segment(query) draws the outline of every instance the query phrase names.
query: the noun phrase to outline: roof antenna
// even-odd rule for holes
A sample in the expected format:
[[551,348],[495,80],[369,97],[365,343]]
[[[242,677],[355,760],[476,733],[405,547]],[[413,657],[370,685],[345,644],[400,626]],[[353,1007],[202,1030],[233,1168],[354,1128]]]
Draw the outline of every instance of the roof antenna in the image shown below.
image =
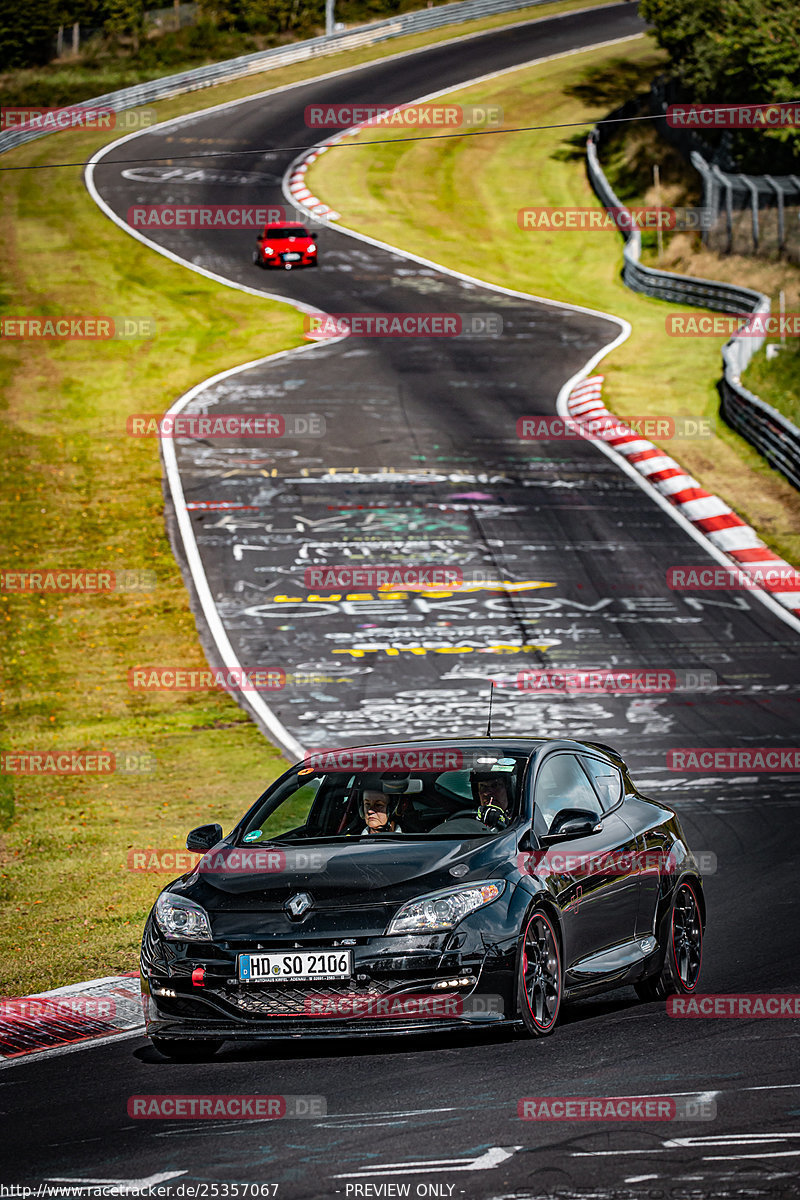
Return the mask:
[[490,679],[490,697],[489,712],[486,736],[491,738],[492,705],[493,703],[493,695],[494,681]]

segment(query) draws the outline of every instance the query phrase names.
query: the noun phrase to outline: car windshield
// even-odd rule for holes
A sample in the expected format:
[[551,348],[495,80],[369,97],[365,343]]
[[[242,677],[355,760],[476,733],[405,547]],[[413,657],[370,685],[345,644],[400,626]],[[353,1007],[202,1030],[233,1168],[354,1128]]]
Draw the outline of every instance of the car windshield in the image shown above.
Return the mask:
[[332,770],[300,764],[283,782],[263,795],[239,830],[238,844],[247,845],[315,839],[378,838],[480,838],[497,834],[511,824],[521,812],[520,790],[528,755],[493,749],[487,753],[472,754],[455,768],[395,770]]
[[288,228],[276,227],[266,227],[263,236],[275,239],[298,237],[306,238],[310,237],[308,230],[303,227]]

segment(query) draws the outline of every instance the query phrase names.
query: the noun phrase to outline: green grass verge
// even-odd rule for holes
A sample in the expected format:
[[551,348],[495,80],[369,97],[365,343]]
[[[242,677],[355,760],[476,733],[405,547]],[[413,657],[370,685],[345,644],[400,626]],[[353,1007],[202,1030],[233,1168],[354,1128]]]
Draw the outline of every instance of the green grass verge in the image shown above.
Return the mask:
[[743,384],[766,402],[771,404],[796,425],[800,428],[800,347],[796,340],[790,340],[782,350],[771,360],[767,360],[765,347],[761,349],[751,361],[743,377]]
[[634,334],[603,363],[606,404],[622,418],[640,415],[698,416],[710,420],[714,437],[670,441],[664,448],[707,487],[730,503],[780,555],[800,562],[800,499],[794,489],[718,417],[717,380],[721,372],[721,344],[711,339],[676,339],[665,335],[665,318],[675,307],[634,293],[621,283],[621,239],[615,234],[521,230],[517,223],[518,209],[528,206],[598,206],[586,177],[584,151],[585,130],[631,90],[645,87],[665,60],[645,36],[618,47],[580,52],[539,66],[511,72],[453,95],[465,102],[502,105],[506,127],[579,122],[583,127],[436,140],[397,141],[402,134],[385,131],[386,144],[365,146],[350,138],[347,150],[333,149],[316,161],[309,173],[309,187],[343,216],[340,223],[487,281],[568,302],[614,312],[632,323]]
[[[154,591],[111,595],[0,595],[4,637],[4,749],[11,750],[101,750],[152,754],[158,763],[153,774],[73,777],[3,776],[6,824],[0,855],[0,971],[5,992],[24,991],[136,967],[136,941],[149,905],[166,878],[133,874],[125,868],[129,847],[181,847],[187,829],[213,818],[229,825],[283,766],[282,759],[226,694],[131,693],[127,685],[127,668],[144,662],[205,666],[183,584],[164,533],[159,454],[154,440],[128,438],[124,428],[127,413],[162,411],[185,389],[219,369],[302,342],[300,315],[285,306],[224,289],[160,257],[119,230],[90,201],[77,170],[0,176],[7,229],[14,230],[3,251],[3,315],[84,313],[147,316],[157,325],[153,340],[124,342],[0,342],[0,371],[3,385],[4,503],[0,509],[6,571],[43,567],[148,569],[156,573]],[[53,154],[53,143],[46,139],[15,153],[33,165]],[[86,155],[91,139],[70,135],[70,153]]]
[[[142,923],[167,876],[133,874],[126,868],[129,848],[182,848],[187,829],[215,818],[228,827],[286,764],[226,694],[133,694],[127,687],[127,669],[135,664],[205,665],[183,584],[164,533],[160,464],[155,443],[125,437],[126,414],[164,410],[183,391],[219,370],[302,342],[300,315],[285,306],[225,289],[155,254],[106,220],[87,195],[79,168],[0,172],[5,237],[0,252],[0,315],[99,314],[146,316],[156,321],[156,339],[129,343],[0,342],[0,421],[6,453],[0,531],[5,549],[1,569],[116,567],[156,571],[156,591],[90,598],[70,595],[0,595],[3,680],[0,751],[97,750],[153,754],[159,767],[151,774],[103,777],[0,777],[0,987],[4,994],[19,994],[136,968]],[[583,6],[582,0],[571,0],[288,67],[154,105],[160,120],[471,32]],[[72,131],[36,141],[2,156],[2,167],[82,162],[111,138]],[[181,153],[191,153],[192,137],[180,137]]]

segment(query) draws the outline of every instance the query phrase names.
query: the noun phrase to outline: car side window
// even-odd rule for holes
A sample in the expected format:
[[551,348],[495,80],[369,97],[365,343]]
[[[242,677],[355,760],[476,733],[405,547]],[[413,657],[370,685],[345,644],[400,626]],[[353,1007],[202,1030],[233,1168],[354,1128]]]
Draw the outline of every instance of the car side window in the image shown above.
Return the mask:
[[534,826],[537,836],[548,833],[557,814],[564,809],[574,809],[581,813],[588,813],[598,818],[602,817],[602,810],[596,794],[576,757],[569,753],[558,753],[549,757],[541,767],[536,780],[534,798]]
[[590,756],[582,755],[581,759],[589,774],[599,795],[604,811],[608,811],[617,804],[622,794],[622,780],[620,772],[612,764]]

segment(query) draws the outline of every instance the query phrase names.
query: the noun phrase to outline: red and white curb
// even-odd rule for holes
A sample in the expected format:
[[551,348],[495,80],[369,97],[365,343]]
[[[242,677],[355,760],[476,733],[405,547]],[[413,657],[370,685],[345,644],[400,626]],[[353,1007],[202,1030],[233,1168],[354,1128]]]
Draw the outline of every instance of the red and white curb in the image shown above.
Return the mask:
[[[295,163],[288,181],[288,191],[299,206],[307,211],[310,215],[323,219],[337,220],[341,214],[335,211],[312,194],[307,185],[305,177],[308,169],[328,146],[317,147],[300,161]],[[355,132],[355,128],[346,132]],[[338,139],[332,137],[331,142]]]
[[767,547],[754,531],[719,497],[707,491],[676,462],[653,443],[642,437],[609,412],[601,398],[604,375],[595,375],[581,381],[572,388],[567,399],[567,412],[579,424],[599,421],[589,436],[603,441],[612,447],[722,553],[726,555],[733,567],[758,581],[756,585],[772,595],[776,601],[795,615],[800,617],[800,591],[786,591],[770,583],[766,572],[793,574],[794,568]]
[[144,1029],[138,972],[127,975],[112,976],[69,985],[24,997],[0,997],[0,1062],[4,1064],[35,1053],[60,1050],[90,1041],[119,1038]]
[[329,148],[345,138],[355,136],[367,128],[380,130],[381,124],[389,120],[393,114],[418,105],[422,101],[414,100],[385,111],[379,115],[353,125],[332,135],[298,157],[291,166],[287,182],[287,191],[299,208],[304,209],[310,216],[325,220],[338,220],[342,215],[330,207],[313,194],[307,185],[306,174],[310,166]]

